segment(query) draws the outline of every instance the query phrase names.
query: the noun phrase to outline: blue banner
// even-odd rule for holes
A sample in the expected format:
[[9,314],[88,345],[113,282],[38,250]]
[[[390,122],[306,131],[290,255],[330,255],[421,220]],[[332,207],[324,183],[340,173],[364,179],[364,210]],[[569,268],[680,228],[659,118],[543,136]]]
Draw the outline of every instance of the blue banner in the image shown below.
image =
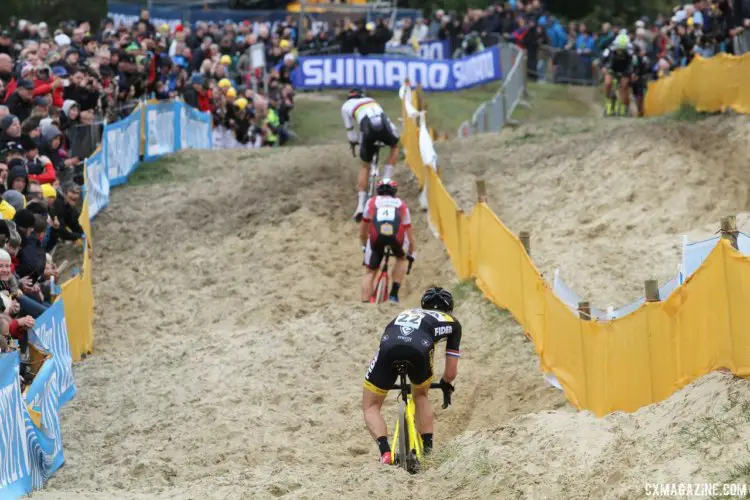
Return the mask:
[[406,78],[414,85],[421,84],[426,91],[455,91],[502,79],[499,48],[494,46],[490,48],[462,59],[434,61],[415,58],[399,58],[376,56],[361,57],[356,55],[299,57],[299,67],[292,73],[292,82],[295,87],[301,89],[326,89],[360,87],[378,90],[398,90]]
[[3,429],[0,433],[0,498],[17,498],[32,491],[32,470],[27,440],[27,421],[28,413],[25,409],[19,383],[20,359],[19,352],[0,354],[0,425]]
[[[202,3],[193,6],[165,7],[154,7],[149,9],[151,22],[158,26],[162,24],[168,24],[173,30],[176,25],[186,22],[192,23],[201,22],[228,22],[240,23],[247,20],[254,24],[260,21],[272,23],[272,31],[276,31],[276,24],[283,22],[289,15],[299,17],[299,13],[294,13],[284,10],[249,10],[205,9]],[[141,6],[114,2],[108,2],[107,9],[107,15],[114,20],[116,26],[122,24],[129,26],[137,22],[140,16]],[[318,29],[329,29],[329,25],[335,20],[353,16],[352,12],[330,10],[326,12],[306,12],[305,15],[322,24],[318,25]],[[420,15],[420,11],[416,9],[398,9],[396,19],[408,18],[415,19]],[[309,11],[317,9],[325,9],[324,5],[319,4]],[[374,15],[368,13],[367,20],[374,21]]]
[[134,170],[139,160],[141,125],[141,110],[136,110],[123,120],[105,126],[103,144],[103,151],[106,173],[110,187],[123,184]]
[[178,105],[180,110],[179,117],[180,139],[179,137],[179,149],[211,149],[212,145],[212,121],[210,113],[204,113],[181,102]]
[[419,44],[418,50],[418,54],[415,53],[414,48],[410,45],[402,45],[386,46],[386,55],[399,54],[403,57],[404,56],[418,57],[422,59],[435,60],[452,59],[452,48],[450,40],[436,40],[424,41]]
[[149,161],[164,155],[178,151],[180,138],[179,108],[180,102],[167,102],[147,103],[145,109],[145,143],[144,160]]
[[86,181],[85,185],[89,207],[89,218],[92,219],[102,210],[108,205],[110,186],[105,167],[103,150],[100,147],[96,152],[86,159],[85,163],[86,167]]
[[[51,354],[56,373],[57,392],[60,396],[60,406],[66,403],[76,394],[76,389],[72,366],[72,359],[69,342],[63,300],[59,299],[35,320],[35,325],[29,336],[30,343],[38,350]],[[27,394],[27,401],[31,402],[32,398],[30,390]]]

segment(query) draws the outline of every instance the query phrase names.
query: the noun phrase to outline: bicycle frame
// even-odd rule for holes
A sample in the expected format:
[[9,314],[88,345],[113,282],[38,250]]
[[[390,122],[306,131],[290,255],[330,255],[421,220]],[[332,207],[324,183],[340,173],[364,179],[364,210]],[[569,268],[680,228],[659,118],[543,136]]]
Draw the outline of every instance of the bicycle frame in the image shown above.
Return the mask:
[[370,169],[368,185],[368,199],[373,197],[375,194],[378,179],[379,175],[379,169],[378,165],[379,161],[379,151],[381,146],[376,143],[373,158],[370,164]]
[[[407,380],[407,365],[404,361],[397,364],[396,369],[398,370],[399,384],[392,388],[400,391],[399,397],[401,401],[399,408],[399,416],[395,425],[393,439],[394,447],[392,455],[391,464],[395,463],[396,459],[400,460],[399,465],[410,473],[415,473],[418,469],[418,465],[424,454],[424,446],[416,425],[416,407],[412,395],[411,385]],[[450,406],[450,397],[444,395],[443,409]],[[440,388],[440,383],[431,383],[429,388]]]
[[[390,282],[390,277],[388,273],[389,269],[388,268],[389,258],[394,256],[389,247],[387,247],[384,256],[384,261],[381,268],[375,283],[373,294],[376,304],[384,303],[387,299],[388,289]],[[410,260],[407,270],[407,275],[410,274],[412,263]]]

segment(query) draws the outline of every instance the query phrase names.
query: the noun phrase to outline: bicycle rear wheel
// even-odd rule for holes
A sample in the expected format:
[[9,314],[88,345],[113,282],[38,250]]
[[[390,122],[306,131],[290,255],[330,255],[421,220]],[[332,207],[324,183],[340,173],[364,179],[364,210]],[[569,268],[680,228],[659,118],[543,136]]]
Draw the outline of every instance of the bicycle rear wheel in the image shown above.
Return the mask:
[[399,466],[408,472],[410,460],[409,457],[410,453],[409,446],[409,430],[407,420],[407,404],[405,401],[401,401],[399,405],[399,425],[398,448],[397,457]]

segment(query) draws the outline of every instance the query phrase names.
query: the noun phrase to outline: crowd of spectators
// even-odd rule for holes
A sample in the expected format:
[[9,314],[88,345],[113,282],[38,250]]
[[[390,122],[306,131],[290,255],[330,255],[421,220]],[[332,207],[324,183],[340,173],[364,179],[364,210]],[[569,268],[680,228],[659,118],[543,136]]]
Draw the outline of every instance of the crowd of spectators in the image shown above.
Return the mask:
[[[62,167],[79,166],[84,159],[66,155],[77,136],[83,133],[96,136],[97,127],[103,120],[114,121],[130,114],[141,99],[166,99],[180,97],[188,104],[213,115],[214,124],[227,135],[219,143],[237,147],[276,146],[290,138],[286,126],[294,104],[290,73],[296,63],[295,44],[296,29],[293,22],[261,23],[197,23],[193,25],[153,25],[147,10],[143,10],[139,20],[132,25],[116,25],[112,19],[105,19],[97,28],[86,22],[69,22],[53,28],[44,23],[35,24],[22,20],[12,20],[9,26],[0,27],[0,103],[7,107],[0,118],[11,116],[0,130],[0,136],[17,120],[25,136],[31,136],[41,148],[47,147],[49,140],[43,132],[42,120],[53,120],[61,133],[62,143],[55,155],[49,155],[58,174],[68,171]],[[265,44],[266,81],[262,79],[263,71],[251,72],[249,47],[257,43]]]

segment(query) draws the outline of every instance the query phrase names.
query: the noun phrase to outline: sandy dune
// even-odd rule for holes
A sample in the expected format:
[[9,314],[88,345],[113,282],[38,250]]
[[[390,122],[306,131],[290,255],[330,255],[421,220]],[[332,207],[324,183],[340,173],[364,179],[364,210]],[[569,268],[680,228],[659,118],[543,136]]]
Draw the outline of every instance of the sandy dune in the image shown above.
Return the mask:
[[[382,328],[398,309],[365,307],[357,302],[360,254],[356,226],[350,222],[352,196],[331,185],[353,186],[356,171],[337,146],[262,152],[182,153],[181,163],[201,163],[195,178],[176,184],[120,189],[95,224],[97,324],[96,354],[75,368],[80,393],[61,415],[67,462],[39,498],[368,498],[373,496],[423,498],[642,498],[644,481],[722,480],[746,459],[750,425],[747,382],[714,373],[655,406],[602,419],[571,409],[560,392],[544,384],[533,349],[511,317],[487,304],[470,285],[457,285],[442,247],[427,231],[423,213],[416,212],[419,260],[404,286],[403,307],[416,305],[421,290],[432,283],[453,286],[465,332],[453,409],[437,411],[436,456],[425,472],[413,478],[376,464],[376,449],[364,428],[359,407],[361,380]],[[561,264],[567,281],[597,301],[624,301],[637,295],[648,272],[662,279],[675,269],[680,232],[707,230],[720,215],[745,210],[748,184],[741,177],[747,140],[739,133],[746,120],[724,118],[693,125],[567,122],[522,128],[505,137],[487,136],[448,145],[442,153],[449,187],[469,205],[475,175],[489,179],[493,206],[513,230],[533,230],[533,255],[545,271]],[[403,169],[397,177],[409,201],[416,202],[416,190]],[[715,150],[699,152],[697,142],[728,136]],[[394,415],[393,396],[385,412]]]

